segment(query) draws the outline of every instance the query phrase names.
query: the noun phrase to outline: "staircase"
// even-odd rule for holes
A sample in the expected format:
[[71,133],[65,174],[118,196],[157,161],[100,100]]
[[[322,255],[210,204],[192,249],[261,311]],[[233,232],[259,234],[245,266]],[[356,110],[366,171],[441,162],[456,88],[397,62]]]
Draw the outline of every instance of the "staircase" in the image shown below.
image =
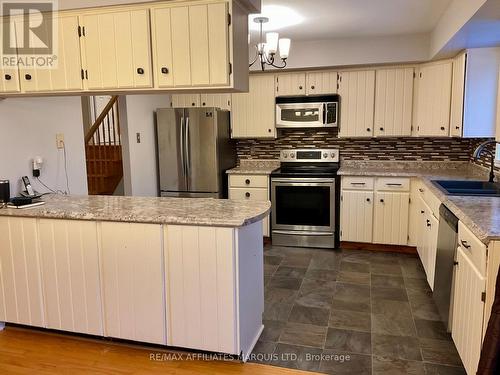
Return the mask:
[[120,135],[120,127],[117,103],[118,101],[118,96],[113,96],[94,123],[87,132],[85,136],[85,143],[88,187],[89,195],[113,195],[123,177],[122,149]]

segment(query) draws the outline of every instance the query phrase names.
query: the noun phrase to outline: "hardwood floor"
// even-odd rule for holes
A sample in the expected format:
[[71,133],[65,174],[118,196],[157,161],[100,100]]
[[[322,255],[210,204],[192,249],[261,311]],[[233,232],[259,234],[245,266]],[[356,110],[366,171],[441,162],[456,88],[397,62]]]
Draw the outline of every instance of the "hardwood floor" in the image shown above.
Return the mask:
[[[181,375],[202,374],[261,374],[265,375],[306,374],[305,372],[292,370],[260,364],[221,361],[175,360],[162,360],[169,354],[181,355],[181,353],[168,351],[154,347],[147,347],[89,339],[81,337],[7,326],[5,330],[0,332],[0,374],[39,374],[43,375],[66,374],[76,375],[83,374],[176,374]],[[149,359],[152,354],[157,355],[158,361]]]

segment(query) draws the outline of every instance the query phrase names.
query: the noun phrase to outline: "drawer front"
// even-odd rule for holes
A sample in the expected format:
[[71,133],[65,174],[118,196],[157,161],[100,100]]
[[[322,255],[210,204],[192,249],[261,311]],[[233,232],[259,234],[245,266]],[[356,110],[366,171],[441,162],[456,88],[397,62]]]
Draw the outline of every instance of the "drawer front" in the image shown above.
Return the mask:
[[417,183],[417,188],[419,195],[425,202],[429,207],[431,209],[431,213],[437,218],[439,218],[439,208],[441,204],[441,202],[437,196],[421,181],[419,180]]
[[346,177],[342,177],[342,189],[357,190],[373,190],[374,186],[374,178],[370,177],[359,177],[350,176]]
[[230,188],[229,191],[229,199],[243,200],[244,199],[258,201],[269,201],[269,194],[267,188],[247,188],[249,189],[241,188]]
[[268,184],[269,178],[267,175],[229,175],[229,183],[230,187],[253,188],[257,187],[258,188],[268,188]]
[[461,248],[465,254],[469,257],[472,262],[477,268],[481,275],[485,276],[486,266],[486,245],[479,240],[462,222],[459,222],[458,239],[458,243]]
[[386,177],[377,178],[375,186],[377,191],[405,191],[405,192],[410,190],[410,178]]

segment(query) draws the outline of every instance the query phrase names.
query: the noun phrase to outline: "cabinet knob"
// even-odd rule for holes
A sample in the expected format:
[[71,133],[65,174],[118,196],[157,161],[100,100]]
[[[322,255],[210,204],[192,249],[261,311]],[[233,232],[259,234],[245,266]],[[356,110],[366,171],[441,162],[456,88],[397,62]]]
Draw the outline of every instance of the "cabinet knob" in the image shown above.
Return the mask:
[[246,179],[245,182],[245,184],[249,185],[251,181],[249,180],[251,179]]
[[371,202],[371,199],[369,198],[366,199],[367,202]]
[[196,103],[193,102],[192,105],[193,107],[196,106]]
[[7,74],[5,76],[5,80],[11,80],[12,79],[11,75]]
[[384,199],[380,199],[380,202],[383,203],[384,203]]
[[299,86],[299,90],[302,90],[303,88],[303,86]]
[[380,127],[380,131],[384,131],[384,128],[382,127]]
[[271,133],[272,131],[272,129],[268,129],[268,132]]
[[248,199],[251,195],[249,192],[246,192],[245,195]]
[[366,130],[367,132],[371,132],[371,128],[367,128]]
[[30,74],[26,74],[25,77],[26,80],[31,80],[32,78],[32,76]]
[[311,89],[314,90],[315,88],[314,84],[313,86],[312,84]]
[[427,227],[431,227],[431,224],[429,219],[426,220],[427,226]]
[[138,68],[137,71],[138,74],[143,75],[144,73],[145,72],[143,68]]
[[456,128],[455,126],[456,130],[460,130],[460,126],[456,126]]
[[161,73],[163,74],[167,74],[169,73],[169,69],[166,67],[162,67],[161,69]]
[[461,240],[461,245],[466,249],[470,249],[471,247],[472,246],[468,244],[467,241],[463,240]]
[[443,126],[440,128],[443,132],[445,129],[445,127]]
[[202,106],[206,106],[206,103],[204,102],[203,101]]
[[459,265],[459,262],[458,261],[454,261],[453,264],[455,266]]
[[421,210],[420,213],[423,214],[426,212],[423,210]]

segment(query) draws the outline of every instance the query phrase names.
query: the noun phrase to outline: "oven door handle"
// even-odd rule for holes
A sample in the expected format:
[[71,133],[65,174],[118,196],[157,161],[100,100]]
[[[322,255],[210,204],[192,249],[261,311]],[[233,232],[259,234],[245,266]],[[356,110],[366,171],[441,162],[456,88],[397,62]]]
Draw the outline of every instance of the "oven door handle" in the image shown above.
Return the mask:
[[327,232],[307,231],[292,231],[276,230],[271,231],[275,234],[292,235],[301,235],[320,236],[331,236],[335,233],[331,232]]
[[271,181],[273,183],[331,183],[335,183],[335,179],[309,178],[272,178]]

